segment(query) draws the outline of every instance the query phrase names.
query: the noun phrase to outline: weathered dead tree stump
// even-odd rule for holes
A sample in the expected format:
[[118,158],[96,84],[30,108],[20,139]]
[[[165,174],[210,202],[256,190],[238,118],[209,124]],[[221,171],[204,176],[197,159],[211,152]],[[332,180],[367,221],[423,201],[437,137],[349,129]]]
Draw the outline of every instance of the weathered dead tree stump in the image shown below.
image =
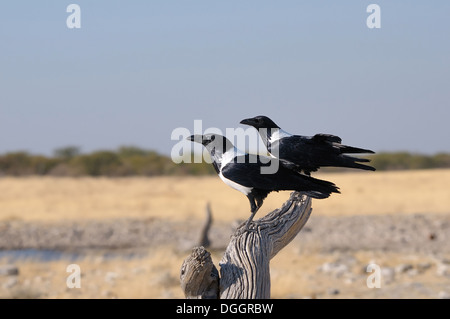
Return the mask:
[[208,252],[202,247],[195,247],[190,255],[183,263],[180,277],[182,290],[187,298],[253,299],[270,298],[270,260],[296,236],[307,222],[312,211],[311,198],[294,191],[281,208],[275,210],[258,220],[252,222],[248,231],[244,227],[243,223],[232,236],[229,244],[220,263],[220,278]]

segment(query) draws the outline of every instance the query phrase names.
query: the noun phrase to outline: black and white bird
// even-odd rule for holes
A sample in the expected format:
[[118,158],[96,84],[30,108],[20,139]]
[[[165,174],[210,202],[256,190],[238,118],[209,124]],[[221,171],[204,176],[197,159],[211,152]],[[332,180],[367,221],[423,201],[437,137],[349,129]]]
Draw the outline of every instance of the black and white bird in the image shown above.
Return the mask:
[[283,130],[269,118],[265,116],[258,116],[243,120],[239,123],[252,126],[257,129],[268,151],[272,157],[279,159],[282,165],[290,169],[310,175],[310,173],[316,171],[321,167],[327,166],[352,168],[375,171],[374,167],[362,164],[371,161],[368,159],[345,155],[346,154],[375,153],[371,150],[353,147],[341,144],[342,141],[340,137],[328,134],[317,134],[313,136],[303,136],[290,134]]
[[247,229],[255,214],[262,205],[264,200],[271,191],[290,190],[302,192],[311,197],[321,199],[329,197],[331,193],[339,193],[338,187],[334,184],[330,182],[313,178],[308,176],[297,173],[280,165],[276,171],[271,174],[261,174],[262,167],[270,167],[276,159],[264,156],[247,154],[237,149],[233,145],[226,137],[216,134],[208,134],[204,135],[192,135],[186,139],[200,143],[208,150],[211,156],[212,163],[217,173],[224,183],[246,195],[250,203],[251,211],[251,215],[246,224]]

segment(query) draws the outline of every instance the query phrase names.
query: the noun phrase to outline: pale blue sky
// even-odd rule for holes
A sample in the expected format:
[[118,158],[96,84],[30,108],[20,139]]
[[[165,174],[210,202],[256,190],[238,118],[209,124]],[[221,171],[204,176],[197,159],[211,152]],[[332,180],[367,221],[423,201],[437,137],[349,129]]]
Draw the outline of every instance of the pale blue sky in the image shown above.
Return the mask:
[[[19,150],[50,155],[58,146],[77,145],[85,152],[99,149],[114,149],[121,145],[134,145],[168,154],[176,141],[171,140],[171,132],[178,127],[193,129],[194,119],[203,119],[203,128],[218,127],[224,131],[228,127],[239,127],[241,118],[266,114],[288,132],[306,135],[329,133],[339,135],[345,143],[381,151],[403,150],[422,153],[450,152],[450,1],[285,1],[210,1],[76,1],[1,1],[0,9],[0,153]],[[81,29],[68,29],[66,8],[71,2],[81,6]],[[366,6],[376,2],[381,8],[381,29],[368,29]]]

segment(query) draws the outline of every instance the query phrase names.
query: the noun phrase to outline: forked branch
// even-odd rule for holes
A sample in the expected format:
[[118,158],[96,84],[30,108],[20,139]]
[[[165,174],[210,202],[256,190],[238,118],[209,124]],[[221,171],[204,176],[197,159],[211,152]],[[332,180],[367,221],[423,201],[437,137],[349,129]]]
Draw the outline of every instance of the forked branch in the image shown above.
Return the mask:
[[[217,275],[217,270],[213,264],[209,253],[202,247],[194,248],[192,254],[183,262],[181,277],[181,286],[187,298],[211,298],[232,299],[243,298],[247,299],[270,298],[270,273],[269,262],[277,253],[293,240],[307,222],[312,211],[311,198],[294,191],[281,208],[275,210],[258,220],[251,222],[249,230],[245,230],[244,224],[239,227],[232,236],[229,244],[220,263],[220,280]],[[218,295],[214,297],[212,291],[216,291]],[[217,283],[219,290],[215,290]]]

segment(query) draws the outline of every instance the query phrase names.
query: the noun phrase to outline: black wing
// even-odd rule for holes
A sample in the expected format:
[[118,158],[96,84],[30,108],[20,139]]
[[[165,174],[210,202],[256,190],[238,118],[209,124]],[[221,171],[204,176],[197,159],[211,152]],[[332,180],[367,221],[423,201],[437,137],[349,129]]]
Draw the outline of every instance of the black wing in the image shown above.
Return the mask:
[[347,167],[364,169],[369,170],[375,170],[370,166],[357,163],[360,162],[369,162],[369,160],[360,158],[343,155],[346,153],[373,153],[373,151],[349,146],[341,144],[341,138],[337,136],[325,134],[317,134],[312,137],[308,137],[296,135],[283,138],[271,144],[271,154],[279,158],[284,166],[290,169],[295,169],[299,171],[303,170],[307,173],[315,171],[324,166]]
[[[335,184],[303,175],[286,168],[277,160],[262,156],[245,155],[236,157],[234,161],[227,164],[222,170],[222,175],[227,178],[239,184],[247,187],[251,187],[266,191],[272,191],[289,190],[305,192],[308,195],[315,198],[327,198],[332,192],[339,193],[339,191]],[[268,169],[273,167],[272,174],[264,174],[261,169]]]

